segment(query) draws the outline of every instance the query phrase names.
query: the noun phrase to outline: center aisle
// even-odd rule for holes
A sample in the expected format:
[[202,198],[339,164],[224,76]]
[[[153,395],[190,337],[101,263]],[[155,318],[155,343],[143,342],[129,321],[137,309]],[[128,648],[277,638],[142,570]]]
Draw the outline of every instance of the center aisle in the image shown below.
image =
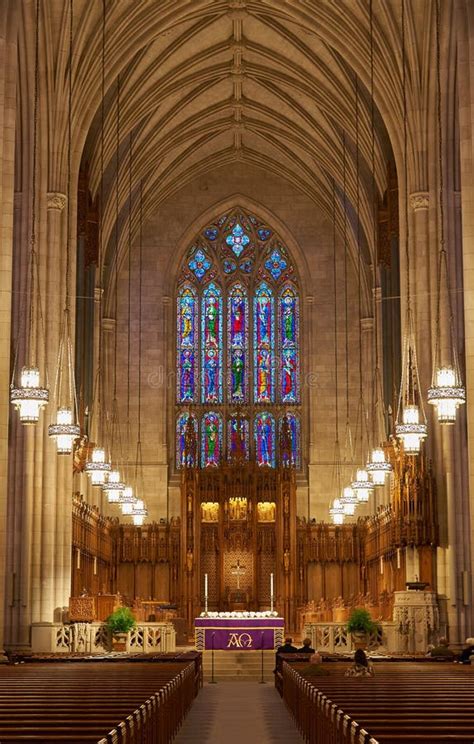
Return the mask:
[[273,742],[284,742],[288,744],[304,744],[285,705],[272,684],[261,685],[255,682],[229,682],[225,681],[214,685],[206,683],[200,692],[173,744],[269,744]]

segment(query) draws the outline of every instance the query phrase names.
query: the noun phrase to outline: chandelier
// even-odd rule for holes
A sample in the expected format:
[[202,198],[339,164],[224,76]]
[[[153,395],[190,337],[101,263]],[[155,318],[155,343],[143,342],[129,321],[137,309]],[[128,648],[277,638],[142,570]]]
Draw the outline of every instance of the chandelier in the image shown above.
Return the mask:
[[70,236],[71,232],[71,164],[72,142],[72,87],[73,33],[73,0],[69,1],[69,29],[68,102],[68,150],[67,173],[67,217],[66,240],[66,270],[65,283],[66,289],[65,296],[64,317],[59,346],[54,394],[54,399],[59,405],[56,412],[56,421],[48,427],[48,435],[56,441],[57,453],[66,455],[72,453],[74,441],[80,437],[80,426],[76,423],[78,410],[74,374],[73,350],[70,331],[70,296],[69,289],[71,282],[70,274],[71,254]]
[[99,447],[94,447],[91,454],[91,458],[85,465],[85,471],[90,477],[90,481],[92,486],[102,487],[105,482],[106,475],[111,469],[111,465],[106,461],[105,450]]
[[340,500],[343,506],[344,514],[347,516],[353,516],[355,513],[355,509],[357,505],[358,500],[356,494],[351,486],[346,486],[343,490],[342,496]]
[[405,453],[412,455],[419,455],[422,441],[427,435],[426,419],[422,399],[419,393],[420,385],[416,351],[414,323],[411,305],[410,280],[410,257],[408,199],[408,169],[407,146],[406,56],[405,41],[405,2],[402,0],[402,73],[404,144],[404,179],[405,201],[405,259],[406,281],[406,315],[403,340],[402,371],[395,429],[396,436],[402,441]]
[[[38,255],[36,248],[36,177],[38,126],[38,100],[39,60],[39,0],[36,1],[35,36],[35,56],[33,132],[32,191],[32,207],[31,230],[29,262],[29,285],[28,289],[29,307],[27,313],[26,308],[22,308],[20,316],[20,323],[28,322],[28,328],[18,334],[17,346],[15,351],[11,384],[10,389],[10,401],[19,413],[20,422],[24,424],[34,424],[38,422],[41,409],[48,403],[49,397],[48,389],[40,384],[40,371],[34,359],[37,355],[38,332],[40,332],[44,343],[44,323],[41,298]],[[24,333],[28,349],[32,359],[32,364],[23,366],[20,377],[20,386],[15,386],[16,369],[18,353],[21,338]]]
[[[440,244],[437,279],[436,338],[433,365],[432,384],[428,391],[427,399],[430,404],[436,407],[437,417],[440,424],[452,424],[456,421],[457,408],[465,403],[466,394],[462,381],[458,357],[449,279],[449,270],[444,233],[443,138],[443,131],[441,119],[440,47],[440,15],[439,0],[436,0],[436,62],[437,96],[438,150],[439,184],[439,226]],[[450,354],[453,364],[441,365],[441,305],[442,283],[447,300],[449,317]]]
[[119,502],[121,506],[121,510],[123,515],[128,516],[132,515],[134,506],[136,502],[136,499],[133,493],[133,488],[129,486],[126,486],[123,491]]
[[351,483],[351,487],[356,496],[359,503],[367,503],[374,489],[374,486],[368,475],[367,470],[363,469],[358,469],[356,473],[356,479]]
[[73,413],[71,409],[67,408],[58,408],[57,413],[56,423],[48,426],[48,435],[56,439],[57,454],[70,454],[73,448],[73,444],[76,439],[80,437],[80,426],[73,423]]
[[343,525],[345,516],[344,507],[340,499],[336,498],[333,502],[332,506],[329,510],[329,513],[332,519],[333,524],[338,525]]
[[386,476],[392,472],[392,465],[386,461],[384,450],[380,447],[372,449],[370,460],[366,465],[366,469],[370,475],[374,486],[384,486],[386,481]]
[[148,516],[148,511],[145,506],[143,500],[137,499],[132,509],[132,514],[133,524],[136,526],[142,526],[144,522],[145,517]]
[[20,387],[16,388],[12,386],[10,394],[10,401],[19,412],[20,422],[24,424],[34,424],[38,422],[41,409],[48,403],[49,397],[49,393],[47,389],[40,386],[40,373],[37,367],[23,367],[21,372],[20,383]]
[[125,487],[125,483],[121,481],[119,470],[111,470],[108,475],[107,481],[102,485],[102,489],[108,500],[108,503],[120,503],[121,496]]
[[444,424],[451,424],[455,422],[457,410],[459,406],[465,403],[466,396],[465,389],[462,385],[461,379],[459,371],[449,366],[445,366],[439,368],[434,371],[435,377],[434,385],[428,391],[427,399],[430,404],[436,406],[437,415],[439,423]]

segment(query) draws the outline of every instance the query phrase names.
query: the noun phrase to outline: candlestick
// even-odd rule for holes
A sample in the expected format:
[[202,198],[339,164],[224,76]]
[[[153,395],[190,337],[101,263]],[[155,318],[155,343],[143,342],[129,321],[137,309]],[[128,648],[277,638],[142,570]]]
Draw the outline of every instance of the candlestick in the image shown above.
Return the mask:
[[381,556],[380,559],[380,574],[383,575],[384,571],[384,567],[383,556]]
[[397,569],[400,569],[401,567],[401,557],[400,548],[397,548]]

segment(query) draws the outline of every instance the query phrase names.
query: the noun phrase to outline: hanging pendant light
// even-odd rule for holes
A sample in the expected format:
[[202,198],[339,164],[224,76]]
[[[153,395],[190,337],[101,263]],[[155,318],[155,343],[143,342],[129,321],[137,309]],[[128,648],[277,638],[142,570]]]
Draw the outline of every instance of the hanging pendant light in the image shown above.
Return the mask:
[[329,513],[332,519],[333,524],[338,525],[342,525],[344,522],[345,516],[343,504],[342,504],[340,499],[334,499],[333,503],[330,509],[329,508]]
[[80,437],[80,426],[73,423],[73,413],[71,409],[65,408],[59,408],[57,411],[57,418],[56,423],[49,426],[48,431],[49,436],[56,438],[57,454],[70,454],[73,449],[73,442]]
[[420,385],[416,351],[414,323],[411,305],[410,276],[409,226],[408,203],[408,169],[407,146],[406,54],[405,41],[405,0],[402,0],[401,8],[402,14],[401,24],[402,38],[402,75],[404,142],[404,175],[405,197],[405,245],[406,277],[406,316],[403,341],[402,372],[395,429],[396,435],[403,444],[405,453],[411,455],[418,455],[421,449],[421,444],[427,435],[426,418],[420,393]]
[[133,513],[133,509],[136,499],[133,492],[133,488],[129,486],[126,486],[123,491],[120,500],[121,510],[123,515],[130,515]]
[[[453,424],[456,419],[457,409],[466,402],[466,392],[463,385],[458,356],[449,278],[449,269],[444,234],[444,196],[443,173],[443,133],[441,117],[440,45],[440,13],[439,0],[436,0],[436,53],[437,99],[438,146],[439,188],[439,224],[440,244],[437,279],[436,338],[432,380],[432,385],[429,389],[427,397],[429,403],[436,407],[437,417],[440,424]],[[441,296],[443,283],[448,302],[449,317],[450,357],[453,364],[441,365]]]
[[[20,323],[26,322],[28,316],[28,328],[25,333],[20,331],[14,357],[12,377],[10,388],[10,401],[19,413],[20,422],[24,424],[34,424],[38,422],[41,409],[48,404],[49,394],[47,387],[43,387],[40,382],[40,371],[34,359],[36,350],[36,323],[44,341],[44,326],[40,287],[38,254],[36,248],[36,176],[38,125],[39,73],[39,32],[40,10],[39,0],[36,0],[35,30],[34,102],[33,119],[33,150],[32,173],[32,208],[30,249],[29,262],[29,304],[28,313],[24,307],[20,315]],[[33,356],[32,363],[23,367],[21,371],[19,386],[15,386],[16,369],[20,340],[25,334],[29,354]]]
[[121,481],[119,470],[111,470],[108,475],[107,482],[103,484],[102,489],[108,500],[108,503],[120,503],[121,496],[125,487],[125,483]]
[[393,469],[391,464],[386,461],[384,450],[380,447],[372,449],[370,460],[366,465],[366,469],[370,475],[375,486],[384,486],[386,481],[386,477],[391,473]]
[[142,526],[146,517],[148,516],[148,511],[145,506],[143,500],[138,499],[133,506],[132,510],[132,514],[133,524],[136,526]]
[[78,410],[74,372],[73,350],[70,331],[70,266],[71,248],[70,243],[71,221],[71,164],[72,142],[72,74],[73,52],[73,0],[69,0],[69,23],[68,124],[67,198],[66,274],[65,278],[66,292],[65,296],[64,319],[59,348],[54,398],[59,404],[56,414],[56,422],[48,426],[48,435],[56,440],[57,454],[72,454],[74,441],[79,438],[81,433],[80,426],[76,423]]
[[367,503],[374,490],[374,485],[369,479],[367,470],[363,469],[358,469],[356,473],[356,479],[351,483],[351,487],[355,494],[359,503]]
[[340,500],[343,506],[344,514],[347,516],[353,516],[358,502],[357,496],[352,487],[347,485],[343,490],[342,496]]
[[111,469],[111,465],[106,460],[105,450],[99,447],[94,447],[91,454],[91,458],[85,465],[85,471],[90,477],[91,484],[98,487],[102,487],[105,482],[106,475]]
[[10,401],[19,412],[20,422],[24,424],[34,424],[38,422],[41,409],[48,403],[49,397],[49,393],[47,389],[40,386],[40,373],[37,367],[23,367],[21,372],[20,383],[20,387],[16,388],[12,387],[10,394]]
[[429,388],[427,397],[429,403],[435,406],[439,423],[444,424],[451,424],[455,423],[457,410],[459,406],[464,404],[466,399],[465,389],[462,385],[459,374],[451,366],[444,366],[435,370],[435,383],[433,387]]

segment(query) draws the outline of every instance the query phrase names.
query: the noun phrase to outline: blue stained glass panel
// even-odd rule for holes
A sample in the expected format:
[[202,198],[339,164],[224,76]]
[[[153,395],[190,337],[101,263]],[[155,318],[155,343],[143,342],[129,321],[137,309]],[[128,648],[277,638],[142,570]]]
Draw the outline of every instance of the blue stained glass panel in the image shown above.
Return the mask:
[[204,232],[205,237],[211,241],[217,240],[216,239],[218,235],[218,228],[207,228]]
[[259,237],[259,239],[263,242],[267,240],[268,240],[272,233],[272,231],[268,229],[264,228],[261,228],[256,231]]
[[236,265],[234,262],[227,260],[226,259],[223,263],[224,273],[229,274],[236,270]]
[[203,277],[211,266],[211,263],[204,252],[199,248],[194,254],[190,261],[188,265],[191,270],[199,280]]
[[[185,435],[186,427],[189,415],[186,411],[177,418],[176,433],[176,463],[178,468],[182,467],[185,464],[183,455],[185,446]],[[196,441],[198,441],[198,423],[196,418],[193,414],[192,417],[194,424],[194,428],[196,435]],[[187,465],[190,466],[196,465],[192,457],[190,457]]]
[[222,419],[220,415],[214,412],[209,412],[204,414],[201,425],[201,463],[202,467],[217,466],[220,462],[222,450]]
[[177,402],[196,402],[196,373],[197,351],[197,298],[193,287],[186,286],[178,293],[177,308]]
[[261,412],[255,417],[254,430],[256,460],[257,464],[261,466],[265,465],[275,467],[275,420],[272,414],[265,412]]
[[223,345],[223,327],[222,298],[220,289],[212,282],[203,292],[201,308],[201,312],[202,380],[202,393],[201,397],[203,403],[222,403],[223,385],[222,381],[223,375],[222,365]]
[[287,267],[287,263],[284,257],[280,253],[277,249],[274,249],[271,254],[269,258],[265,263],[265,267],[276,281],[279,278],[283,272]]
[[279,333],[280,337],[280,360],[281,399],[285,403],[298,403],[299,395],[299,312],[298,296],[292,287],[286,287],[280,295],[279,323],[280,327]]
[[253,263],[249,258],[241,263],[239,268],[245,273],[251,273],[253,267]]
[[274,321],[274,300],[272,292],[266,283],[262,283],[256,290],[254,300],[254,398],[256,402],[263,403],[274,402],[274,344],[275,340]]
[[245,246],[250,242],[250,238],[244,231],[244,230],[238,222],[233,228],[231,234],[226,237],[226,242],[232,249],[237,258],[240,256]]
[[235,417],[233,417],[228,420],[227,430],[228,450],[228,455],[229,459],[243,455],[243,459],[248,460],[249,458],[249,421],[246,419],[240,419],[240,421]]

